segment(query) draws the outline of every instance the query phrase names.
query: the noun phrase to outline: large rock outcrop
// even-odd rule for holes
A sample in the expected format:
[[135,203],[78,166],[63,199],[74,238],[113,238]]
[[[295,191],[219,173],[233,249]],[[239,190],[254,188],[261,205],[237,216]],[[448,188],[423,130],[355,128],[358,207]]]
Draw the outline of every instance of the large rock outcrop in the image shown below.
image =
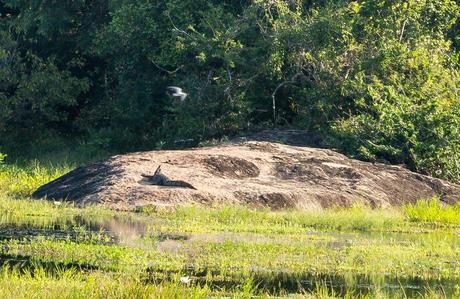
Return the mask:
[[402,167],[371,163],[350,159],[332,150],[293,146],[261,141],[252,141],[235,144],[176,151],[154,151],[115,156],[103,161],[76,169],[52,182],[41,187],[33,194],[33,198],[63,199],[74,202],[78,205],[99,204],[112,208],[123,209],[131,209],[147,205],[169,206],[190,203],[212,204],[217,203],[238,203],[275,208],[293,208],[304,209],[337,206],[349,206],[357,203],[375,207],[384,207],[414,202],[420,199],[426,199],[438,195],[442,201],[449,204],[460,201],[460,185],[415,173]]

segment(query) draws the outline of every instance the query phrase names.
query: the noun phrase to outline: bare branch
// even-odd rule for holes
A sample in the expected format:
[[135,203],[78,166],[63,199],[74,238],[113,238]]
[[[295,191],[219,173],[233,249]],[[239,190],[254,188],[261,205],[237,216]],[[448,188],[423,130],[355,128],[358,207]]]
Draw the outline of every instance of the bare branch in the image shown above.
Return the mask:
[[224,93],[225,94],[226,94],[232,104],[233,102],[233,98],[231,93],[232,85],[232,75],[231,70],[227,67],[226,69],[229,80],[228,86],[225,88]]
[[150,61],[154,66],[160,70],[168,73],[168,75],[172,75],[176,73],[184,67],[184,65],[179,66],[179,67],[172,71],[166,69],[160,66],[153,61],[151,59]]
[[406,20],[408,19],[404,20],[401,30],[400,36],[399,39],[400,44],[402,41],[403,36],[405,29],[406,23],[407,25],[408,20]]
[[177,32],[179,32],[189,37],[192,37],[187,32],[183,30],[178,28],[174,23],[168,11],[167,13],[166,13],[171,23],[171,24]]

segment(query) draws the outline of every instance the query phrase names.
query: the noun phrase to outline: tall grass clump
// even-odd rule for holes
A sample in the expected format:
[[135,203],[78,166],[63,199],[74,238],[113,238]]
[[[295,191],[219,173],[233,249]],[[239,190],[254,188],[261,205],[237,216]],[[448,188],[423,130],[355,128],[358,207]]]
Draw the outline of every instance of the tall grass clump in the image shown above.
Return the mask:
[[396,228],[400,228],[404,223],[404,220],[401,214],[397,210],[389,209],[376,209],[374,210],[367,207],[359,206],[347,208],[328,209],[317,211],[292,211],[284,215],[285,221],[294,221],[305,227],[323,230],[352,231],[369,231],[392,230]]
[[3,298],[208,298],[211,292],[206,286],[192,286],[175,282],[165,282],[158,284],[145,284],[140,281],[139,277],[121,273],[115,273],[113,274],[101,272],[83,273],[71,269],[58,271],[60,273],[49,273],[45,270],[39,268],[22,273],[15,269],[10,269],[6,267],[0,269],[0,282],[3,286],[0,290],[0,297]]
[[[294,210],[273,211],[268,209],[257,209],[235,205],[228,205],[221,207],[209,207],[185,206],[170,210],[143,210],[148,214],[154,214],[169,221],[173,225],[188,230],[221,230],[243,232],[263,232],[280,233],[304,231],[308,229],[348,231],[376,231],[400,229],[406,224],[404,214],[395,209],[375,209],[359,206],[347,208],[325,209],[306,210],[302,211]],[[203,223],[207,224],[203,228]]]
[[451,224],[460,225],[460,204],[450,205],[444,205],[440,202],[439,198],[436,197],[429,200],[425,200],[419,201],[414,204],[410,204],[403,207],[404,212],[411,221],[416,222],[426,223],[447,224]]

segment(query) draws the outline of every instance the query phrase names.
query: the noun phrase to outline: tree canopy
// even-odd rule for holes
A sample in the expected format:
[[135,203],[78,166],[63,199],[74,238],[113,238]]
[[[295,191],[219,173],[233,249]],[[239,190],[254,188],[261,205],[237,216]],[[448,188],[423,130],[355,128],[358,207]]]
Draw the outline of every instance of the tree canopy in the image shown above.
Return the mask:
[[[0,150],[25,147],[48,140],[78,140],[94,147],[124,151],[155,148],[160,144],[174,146],[174,140],[191,138],[197,141],[229,135],[252,128],[287,125],[322,134],[324,145],[336,148],[352,156],[370,160],[382,159],[394,163],[404,163],[414,170],[460,182],[460,37],[459,4],[453,0],[378,0],[356,1],[330,0],[223,0],[94,0],[59,1],[55,0],[2,0],[0,4]],[[182,105],[164,94],[167,85],[181,86],[189,95]]]

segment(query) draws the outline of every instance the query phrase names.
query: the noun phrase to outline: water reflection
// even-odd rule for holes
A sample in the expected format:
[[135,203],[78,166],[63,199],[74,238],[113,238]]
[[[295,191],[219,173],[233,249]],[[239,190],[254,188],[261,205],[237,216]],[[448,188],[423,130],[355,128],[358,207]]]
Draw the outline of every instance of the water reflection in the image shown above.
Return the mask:
[[[148,246],[149,251],[154,248],[161,253],[179,253],[186,242],[210,243],[230,240],[250,243],[259,242],[273,242],[270,236],[224,232],[209,234],[184,235],[160,232],[152,224],[152,220],[133,216],[98,217],[72,216],[62,215],[58,218],[34,215],[18,219],[5,214],[0,216],[0,240],[26,240],[40,237],[81,242],[94,242],[112,245],[117,244],[134,247]],[[247,277],[252,277],[255,286],[262,291],[276,294],[315,291],[320,287],[325,287],[339,297],[351,290],[356,294],[373,294],[380,291],[395,296],[401,292],[407,297],[415,297],[433,292],[442,292],[448,299],[459,293],[460,283],[457,279],[425,279],[418,277],[399,277],[384,275],[357,275],[352,273],[345,275],[336,275],[317,273],[289,273],[282,270],[259,269],[255,268],[244,276],[228,273],[223,275],[220,269],[196,269],[188,267],[179,272],[169,272],[149,267],[142,275],[145,283],[151,283],[171,279],[178,274],[190,276],[192,283],[207,285],[211,288],[233,288],[241,285]],[[353,245],[356,240],[389,240],[393,243],[402,244],[418,242],[447,242],[453,246],[460,246],[460,237],[455,233],[447,234],[362,233],[317,232],[313,233],[323,238],[318,239],[317,246],[326,246],[333,249],[341,250]],[[7,249],[0,252],[0,266],[11,266],[28,269],[38,265],[47,269],[74,267],[78,269],[95,269],[93,265],[77,263],[57,263],[49,261],[42,261],[37,257],[10,255]]]
[[[242,285],[249,276],[252,280],[254,287],[262,293],[269,293],[275,295],[293,293],[317,292],[320,288],[335,297],[342,297],[347,294],[364,295],[386,294],[391,298],[403,295],[407,298],[424,298],[433,293],[442,294],[446,298],[455,298],[460,292],[460,282],[455,279],[424,279],[417,277],[399,277],[380,275],[358,275],[350,273],[346,275],[336,275],[317,273],[296,273],[265,271],[254,271],[244,276],[236,274],[229,274],[222,276],[218,269],[201,269],[197,272],[192,268],[188,267],[179,274],[188,276],[193,283],[211,288],[215,290],[228,289],[233,289]],[[178,272],[148,269],[144,281],[148,283],[156,283],[176,277]]]
[[18,239],[19,240],[40,237],[50,238],[60,240],[85,241],[91,240],[99,243],[112,244],[120,244],[131,245],[145,236],[147,231],[147,226],[146,222],[133,220],[131,217],[93,218],[78,215],[70,217],[63,217],[58,219],[54,219],[47,217],[33,216],[23,219],[12,219],[6,216],[0,218],[0,240]]

